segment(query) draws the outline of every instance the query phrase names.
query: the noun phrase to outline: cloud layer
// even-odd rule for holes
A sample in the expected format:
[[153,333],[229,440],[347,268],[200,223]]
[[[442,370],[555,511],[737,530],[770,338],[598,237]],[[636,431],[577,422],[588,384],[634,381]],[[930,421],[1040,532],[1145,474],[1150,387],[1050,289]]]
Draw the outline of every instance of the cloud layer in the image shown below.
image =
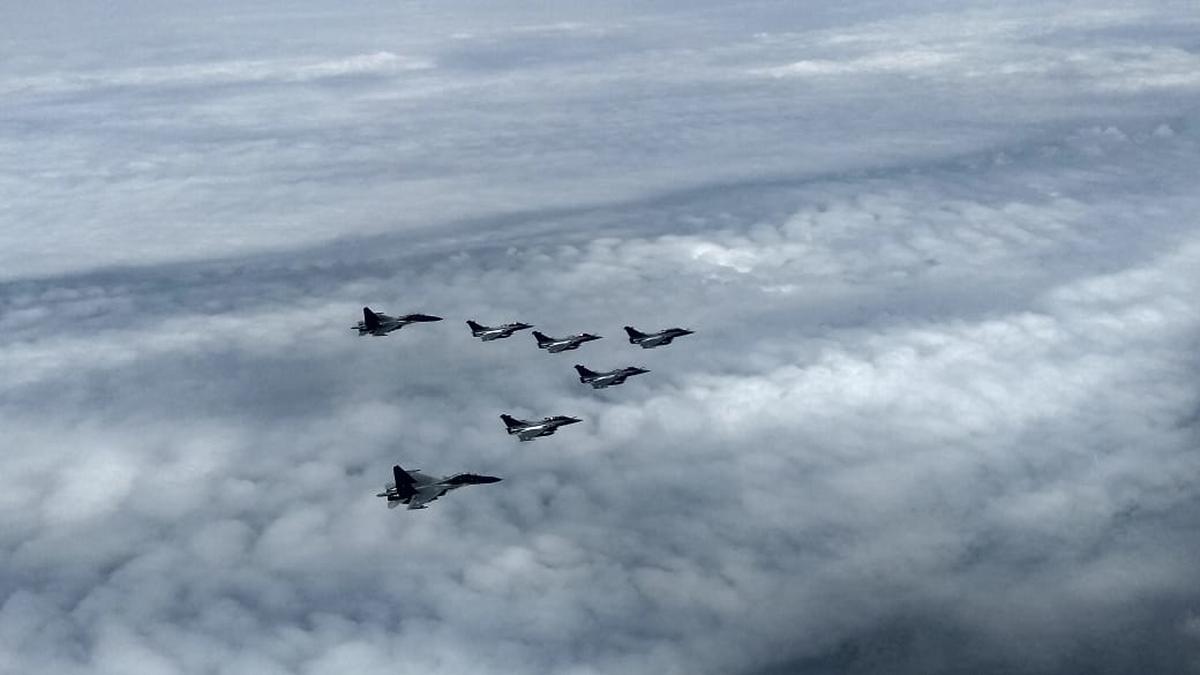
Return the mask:
[[[341,14],[314,2],[298,7],[210,8],[200,29],[171,14],[122,12],[181,41],[135,41],[135,59],[93,35],[63,67],[30,50],[1,73],[0,150],[23,164],[0,175],[0,429],[0,672],[316,674],[389,669],[450,673],[1200,672],[1198,369],[1200,238],[1198,227],[1195,51],[1169,2],[1125,12],[1064,3],[941,12],[914,3],[810,14],[778,4],[671,6],[551,16],[540,10],[461,7],[469,19],[376,7]],[[457,491],[422,512],[388,512],[374,496],[395,461],[436,474],[467,470],[504,476],[504,483]],[[592,331],[606,338],[561,356],[537,352],[529,335],[481,345],[461,322],[533,322],[549,334]],[[449,318],[379,339],[358,339],[348,330],[363,303],[391,312],[427,311]],[[583,416],[553,437],[519,445],[503,435],[497,414]],[[644,365],[654,372],[600,392],[577,383],[570,365]],[[670,348],[644,352],[623,342],[621,325],[697,328]],[[31,6],[0,43],[15,54],[51,25]]]

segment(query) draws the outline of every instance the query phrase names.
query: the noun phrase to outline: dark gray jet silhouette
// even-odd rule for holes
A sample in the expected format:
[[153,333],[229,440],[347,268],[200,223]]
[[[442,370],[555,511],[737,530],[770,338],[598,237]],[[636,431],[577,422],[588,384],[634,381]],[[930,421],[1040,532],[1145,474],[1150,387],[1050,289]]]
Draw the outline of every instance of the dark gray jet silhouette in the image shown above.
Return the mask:
[[624,329],[628,335],[630,344],[640,345],[643,348],[649,349],[662,345],[669,345],[675,338],[693,334],[694,331],[680,328],[670,328],[654,333],[643,333],[630,326],[625,326]]
[[530,328],[534,325],[520,322],[504,324],[497,327],[490,327],[482,325],[472,320],[468,320],[467,323],[471,330],[474,337],[478,337],[483,341],[490,341],[498,339],[508,338],[516,331]]
[[612,386],[616,386],[624,383],[627,377],[651,372],[647,369],[639,367],[626,367],[604,372],[593,371],[577,363],[574,367],[579,375],[580,383],[589,384],[595,389],[600,389]]
[[442,321],[441,317],[423,314],[412,314],[396,317],[374,312],[368,307],[363,307],[364,319],[350,329],[357,330],[360,336],[368,335],[379,336],[384,336],[411,323]]
[[403,504],[409,509],[423,509],[429,503],[452,490],[467,486],[499,482],[502,478],[466,473],[460,473],[438,479],[425,475],[418,470],[406,471],[396,464],[393,468],[394,481],[386,485],[384,492],[378,493],[377,497],[386,498],[389,510]]
[[581,422],[581,419],[567,416],[561,416],[547,417],[539,422],[532,422],[517,419],[507,414],[503,414],[499,416],[506,426],[506,430],[509,435],[517,435],[520,441],[528,441],[538,437],[552,435],[559,427]]
[[556,353],[569,350],[575,350],[584,342],[601,339],[603,337],[586,333],[569,336],[565,338],[555,338],[549,337],[538,331],[533,331],[533,335],[537,342],[538,348],[547,350],[550,353]]

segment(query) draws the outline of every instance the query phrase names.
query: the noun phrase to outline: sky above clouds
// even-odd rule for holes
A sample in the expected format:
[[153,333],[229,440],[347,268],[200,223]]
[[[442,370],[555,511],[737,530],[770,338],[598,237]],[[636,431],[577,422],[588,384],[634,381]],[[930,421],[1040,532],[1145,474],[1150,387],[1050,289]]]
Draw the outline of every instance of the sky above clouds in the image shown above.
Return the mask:
[[[0,14],[0,673],[331,674],[371,670],[438,673],[1200,673],[1200,301],[1200,134],[1200,15],[1185,2],[829,3],[612,2],[547,8],[544,3],[116,2],[102,4],[10,2]],[[395,462],[435,474],[469,471],[504,476],[504,482],[457,491],[420,512],[388,511],[375,496]],[[527,333],[483,345],[469,336],[463,320],[532,322],[551,335],[590,331],[606,338],[562,355],[539,353]],[[427,312],[448,318],[372,340],[349,332],[363,303],[390,313]],[[500,412],[526,417],[571,413],[586,421],[527,444],[503,435]],[[576,382],[571,365],[651,368],[621,387],[595,391]],[[621,326],[696,328],[672,347],[645,352],[624,342]]]

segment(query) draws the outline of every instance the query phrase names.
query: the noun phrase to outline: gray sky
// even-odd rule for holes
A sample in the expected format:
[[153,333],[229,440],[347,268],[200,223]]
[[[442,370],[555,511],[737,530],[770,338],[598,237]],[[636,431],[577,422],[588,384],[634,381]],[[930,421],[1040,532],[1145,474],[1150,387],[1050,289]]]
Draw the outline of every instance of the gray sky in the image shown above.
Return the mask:
[[[359,670],[440,673],[1200,673],[1199,252],[1200,17],[1188,3],[1027,2],[998,9],[987,3],[634,2],[548,8],[542,3],[150,3],[16,2],[0,13],[0,673],[335,675]],[[466,470],[503,476],[504,483],[458,491],[421,512],[389,512],[375,496],[395,462],[437,474]],[[550,334],[590,331],[607,337],[571,354],[545,355],[527,334],[480,345],[461,322],[527,320]],[[362,305],[448,317],[380,339],[358,339],[348,330]],[[520,444],[504,435],[497,414],[583,416],[553,437]],[[601,392],[577,383],[571,364],[604,369],[641,364],[654,372]],[[620,326],[697,328],[669,349],[643,351],[624,342]]]

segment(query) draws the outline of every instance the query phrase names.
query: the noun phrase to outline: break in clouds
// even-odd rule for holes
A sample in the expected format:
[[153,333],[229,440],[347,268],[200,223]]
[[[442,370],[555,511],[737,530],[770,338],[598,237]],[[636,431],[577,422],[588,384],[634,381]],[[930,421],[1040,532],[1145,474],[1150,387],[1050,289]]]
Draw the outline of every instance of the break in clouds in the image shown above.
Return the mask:
[[[153,6],[126,0],[101,6],[13,1],[0,15],[0,673],[329,675],[361,671],[460,673],[1200,673],[1200,222],[1199,17],[1181,3],[1032,2],[1001,8],[980,4],[623,3],[550,9],[534,4],[273,3]],[[376,496],[396,462],[437,475],[469,470],[505,480],[448,494],[424,511],[388,511]],[[465,322],[529,321],[551,335],[588,331],[606,338],[562,355],[540,353],[527,333],[484,345],[471,337]],[[364,304],[392,313],[427,312],[448,318],[372,340],[349,332]],[[504,435],[499,416],[577,415],[585,421],[528,444]],[[645,351],[626,344],[620,326],[696,328],[672,347]],[[602,370],[637,364],[653,372],[599,391],[577,382],[574,362]]]

